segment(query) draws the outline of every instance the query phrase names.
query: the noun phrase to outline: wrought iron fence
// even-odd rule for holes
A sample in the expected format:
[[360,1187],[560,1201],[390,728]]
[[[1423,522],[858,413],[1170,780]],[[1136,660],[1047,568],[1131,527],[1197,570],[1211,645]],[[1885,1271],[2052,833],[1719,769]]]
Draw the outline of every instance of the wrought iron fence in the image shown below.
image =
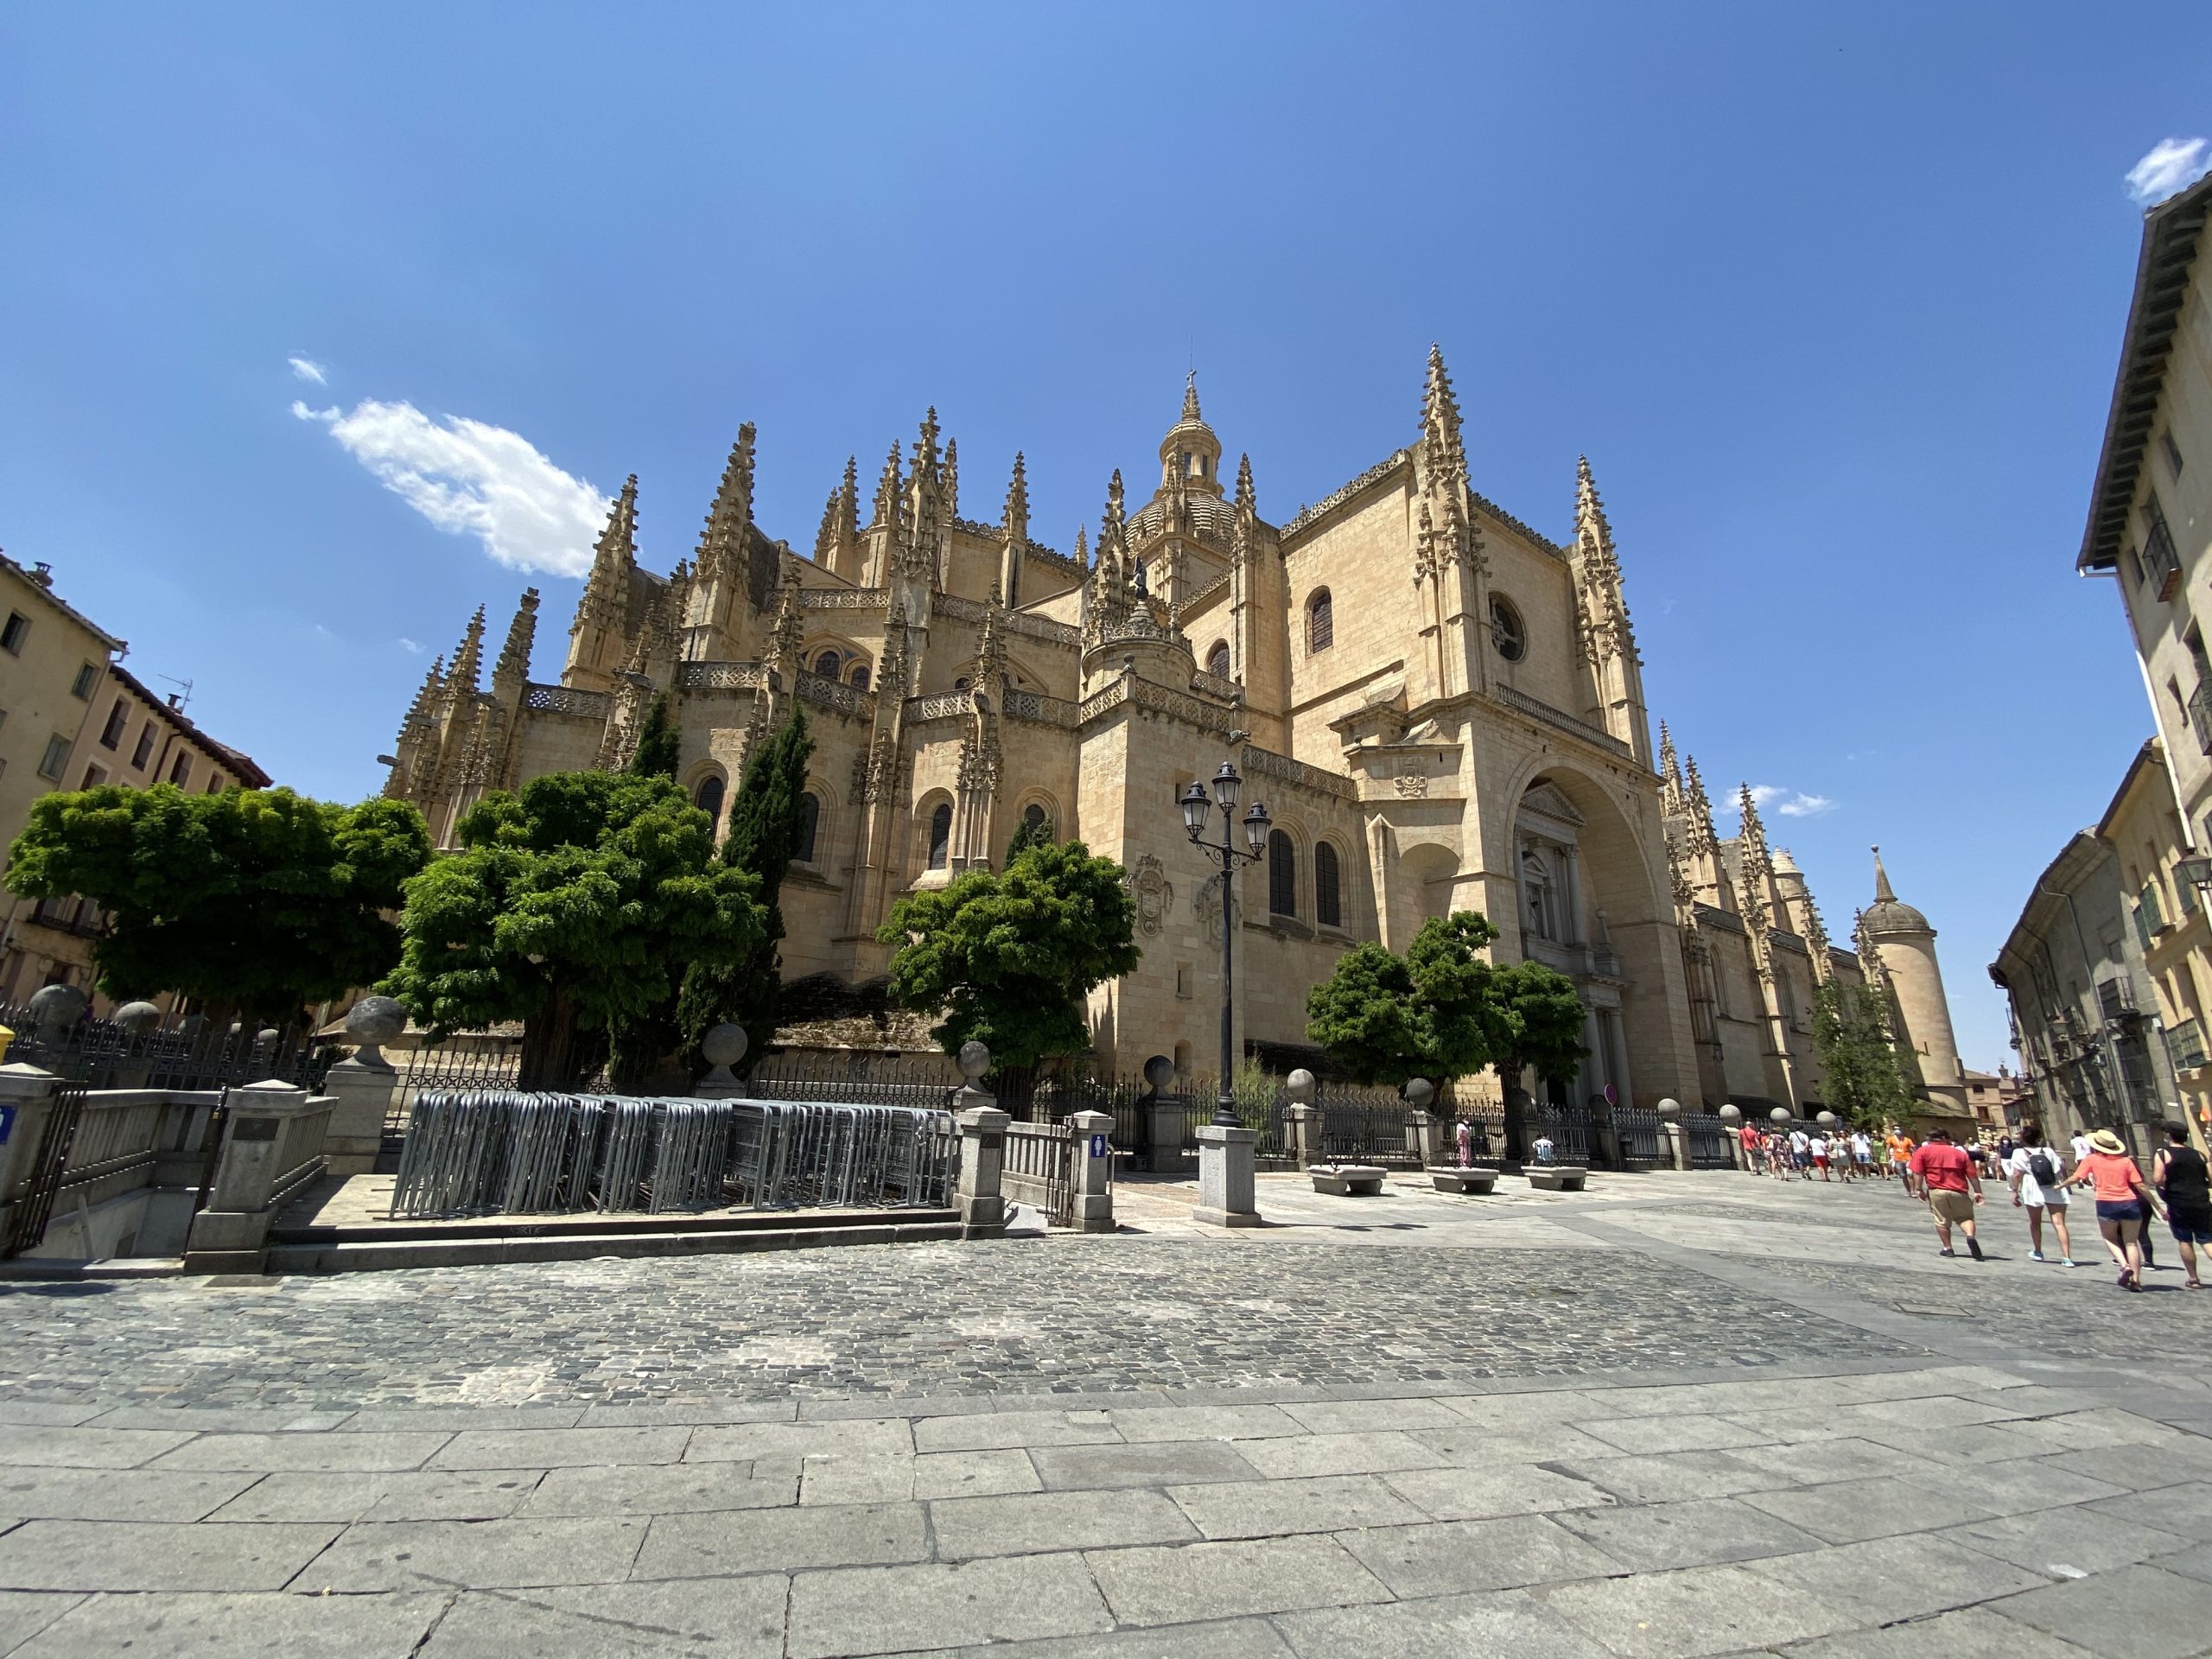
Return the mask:
[[1420,1151],[1408,1122],[1411,1109],[1395,1090],[1325,1080],[1317,1085],[1317,1103],[1321,1110],[1321,1148],[1325,1161],[1419,1165]]
[[304,1022],[276,1027],[236,1023],[220,1028],[199,1014],[137,1031],[108,1019],[83,1018],[66,1025],[41,1027],[28,1004],[0,1005],[0,1022],[15,1033],[6,1058],[26,1062],[92,1088],[208,1090],[271,1079],[316,1090],[339,1052]]
[[1681,1117],[1687,1160],[1693,1169],[1731,1168],[1735,1161],[1730,1145],[1731,1132],[1725,1122],[1714,1113],[1685,1112]]
[[1624,1163],[1662,1164],[1669,1160],[1659,1114],[1654,1109],[1616,1106],[1610,1112]]
[[1541,1105],[1531,1120],[1537,1133],[1552,1140],[1557,1162],[1586,1164],[1591,1161],[1594,1138],[1592,1116],[1588,1107]]

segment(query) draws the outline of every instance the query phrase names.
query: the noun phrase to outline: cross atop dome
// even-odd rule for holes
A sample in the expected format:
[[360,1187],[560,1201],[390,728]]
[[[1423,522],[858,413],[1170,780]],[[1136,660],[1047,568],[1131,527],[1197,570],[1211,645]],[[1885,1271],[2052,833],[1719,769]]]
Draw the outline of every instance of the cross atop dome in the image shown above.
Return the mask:
[[1180,416],[1161,441],[1159,452],[1162,467],[1160,488],[1165,492],[1175,489],[1220,497],[1224,493],[1218,473],[1224,446],[1202,417],[1193,369],[1188,372]]

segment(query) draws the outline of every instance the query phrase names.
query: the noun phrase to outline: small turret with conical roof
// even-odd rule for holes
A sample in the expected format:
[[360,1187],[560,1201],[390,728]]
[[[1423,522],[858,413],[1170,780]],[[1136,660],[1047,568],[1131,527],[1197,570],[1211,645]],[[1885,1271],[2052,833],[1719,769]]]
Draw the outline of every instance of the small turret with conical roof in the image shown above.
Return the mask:
[[1188,372],[1180,415],[1162,439],[1159,449],[1161,468],[1161,488],[1165,493],[1179,490],[1219,498],[1224,493],[1218,474],[1223,445],[1201,415],[1194,369]]

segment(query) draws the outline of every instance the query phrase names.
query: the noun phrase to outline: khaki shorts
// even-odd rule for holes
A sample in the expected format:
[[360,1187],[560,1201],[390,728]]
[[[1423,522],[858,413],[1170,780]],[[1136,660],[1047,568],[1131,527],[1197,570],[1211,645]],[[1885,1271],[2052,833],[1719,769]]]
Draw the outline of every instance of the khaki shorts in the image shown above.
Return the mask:
[[1938,1189],[1930,1191],[1929,1201],[1933,1212],[1937,1220],[1952,1223],[1967,1222],[1976,1220],[1976,1207],[1971,1195],[1967,1192]]

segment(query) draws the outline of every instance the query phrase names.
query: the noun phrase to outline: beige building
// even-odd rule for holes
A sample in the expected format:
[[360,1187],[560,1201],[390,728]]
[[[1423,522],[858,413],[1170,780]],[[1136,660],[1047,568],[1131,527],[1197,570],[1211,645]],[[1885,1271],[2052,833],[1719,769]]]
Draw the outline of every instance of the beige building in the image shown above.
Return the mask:
[[1801,873],[1767,842],[1747,793],[1742,833],[1722,841],[1694,763],[1654,752],[1616,544],[1587,464],[1578,472],[1571,531],[1556,541],[1471,489],[1451,381],[1432,352],[1414,437],[1325,498],[1275,523],[1262,517],[1249,459],[1230,469],[1192,386],[1158,447],[1156,483],[1134,505],[1115,472],[1095,545],[1061,552],[1032,537],[1024,461],[1016,456],[994,522],[964,516],[958,453],[930,413],[910,449],[894,444],[870,498],[849,460],[805,556],[753,524],[753,428],[741,429],[694,555],[664,578],[638,564],[636,480],[616,502],[575,613],[557,683],[530,679],[539,598],[526,592],[484,683],[484,612],[429,674],[402,723],[386,791],[421,804],[439,842],[483,793],[554,769],[621,765],[652,696],[671,693],[683,733],[681,782],[717,818],[753,743],[800,705],[815,736],[806,842],[784,887],[785,974],[860,982],[886,971],[875,931],[899,896],[997,862],[1017,823],[1040,817],[1125,865],[1139,909],[1140,968],[1095,994],[1090,1011],[1098,1064],[1128,1070],[1156,1052],[1211,1070],[1217,1020],[1224,885],[1185,841],[1176,797],[1232,760],[1272,817],[1265,861],[1238,878],[1226,909],[1239,941],[1238,1052],[1303,1045],[1306,993],[1360,939],[1402,950],[1427,918],[1479,910],[1501,928],[1500,957],[1541,958],[1573,977],[1588,1009],[1587,1058],[1567,1101],[1817,1103],[1809,1026],[1813,988],[1857,961],[1830,948]]
[[[110,784],[142,786],[163,781],[212,792],[235,784],[261,788],[270,779],[251,759],[207,737],[168,699],[150,691],[117,660],[128,647],[55,595],[48,566],[25,567],[0,556],[0,582],[8,608],[0,627],[0,851],[24,828],[33,802],[48,792]],[[92,943],[104,922],[98,906],[75,897],[35,900],[8,899],[0,927],[0,1003],[19,1002],[46,984],[66,983],[92,988]]]

